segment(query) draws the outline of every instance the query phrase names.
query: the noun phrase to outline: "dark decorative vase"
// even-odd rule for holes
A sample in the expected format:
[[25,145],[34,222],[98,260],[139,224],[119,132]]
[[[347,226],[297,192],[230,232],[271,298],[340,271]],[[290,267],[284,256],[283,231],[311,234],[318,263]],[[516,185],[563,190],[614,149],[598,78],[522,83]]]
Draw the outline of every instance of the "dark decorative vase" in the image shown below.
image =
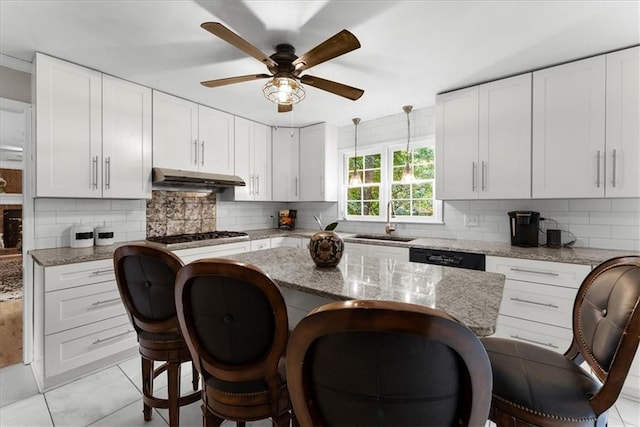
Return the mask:
[[343,253],[344,245],[343,239],[336,232],[324,230],[326,231],[320,231],[312,235],[309,246],[310,254],[317,267],[324,268],[329,268],[337,266],[341,259]]

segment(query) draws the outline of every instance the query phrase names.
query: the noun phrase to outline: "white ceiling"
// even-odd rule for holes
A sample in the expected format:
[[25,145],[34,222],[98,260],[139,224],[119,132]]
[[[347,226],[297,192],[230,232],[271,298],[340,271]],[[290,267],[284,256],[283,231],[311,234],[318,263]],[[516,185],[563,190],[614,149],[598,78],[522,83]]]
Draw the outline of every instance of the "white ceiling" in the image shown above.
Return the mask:
[[[36,50],[232,113],[272,125],[303,125],[325,121],[338,125],[350,124],[353,116],[366,120],[401,113],[403,104],[413,104],[416,109],[433,105],[437,93],[634,45],[640,43],[640,1],[440,1],[324,0],[318,1],[100,0],[0,0],[0,54],[31,61]],[[270,56],[276,44],[286,42],[294,45],[300,55],[344,28],[354,33],[361,43],[361,48],[310,69],[309,74],[365,89],[363,97],[354,102],[308,86],[307,97],[289,113],[277,113],[275,105],[265,99],[260,91],[265,79],[212,89],[201,86],[200,81],[268,71],[261,63],[200,28],[200,24],[207,21],[220,21]]]

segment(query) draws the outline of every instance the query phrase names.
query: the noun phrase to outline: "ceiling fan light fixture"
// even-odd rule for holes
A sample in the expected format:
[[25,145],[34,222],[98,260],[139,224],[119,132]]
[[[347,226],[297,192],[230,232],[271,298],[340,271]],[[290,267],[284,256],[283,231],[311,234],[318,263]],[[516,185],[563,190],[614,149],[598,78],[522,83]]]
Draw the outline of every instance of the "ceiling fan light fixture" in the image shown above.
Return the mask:
[[266,83],[263,88],[263,92],[264,96],[275,104],[288,105],[293,105],[303,100],[306,94],[304,87],[298,82],[295,79],[287,77],[275,77]]

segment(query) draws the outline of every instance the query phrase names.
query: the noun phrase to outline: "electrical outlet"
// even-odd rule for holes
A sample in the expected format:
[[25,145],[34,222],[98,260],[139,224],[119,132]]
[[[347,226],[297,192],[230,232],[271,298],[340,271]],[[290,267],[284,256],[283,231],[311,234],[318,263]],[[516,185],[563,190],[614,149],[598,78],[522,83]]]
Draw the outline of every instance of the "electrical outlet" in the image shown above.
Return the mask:
[[464,215],[464,225],[468,227],[477,227],[479,224],[479,216],[476,214],[472,215]]

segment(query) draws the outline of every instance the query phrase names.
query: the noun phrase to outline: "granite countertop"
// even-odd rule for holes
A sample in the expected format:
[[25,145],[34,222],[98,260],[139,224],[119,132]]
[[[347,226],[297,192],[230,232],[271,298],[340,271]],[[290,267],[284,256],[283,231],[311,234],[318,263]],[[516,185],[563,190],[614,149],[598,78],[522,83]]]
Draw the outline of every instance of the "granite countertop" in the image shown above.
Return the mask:
[[[417,238],[408,242],[357,238],[355,233],[345,233],[339,232],[345,242],[401,247],[413,247],[478,253],[493,256],[578,264],[596,265],[606,260],[617,256],[630,255],[632,251],[626,251],[584,248],[568,248],[552,249],[544,247],[530,248],[513,247],[509,243],[431,238]],[[57,248],[32,250],[28,252],[38,264],[46,267],[80,262],[95,261],[112,257],[114,249],[126,243],[121,242],[108,246],[97,246],[86,248]],[[248,237],[222,239],[165,245],[145,241],[127,242],[160,246],[172,250],[176,250],[223,244],[274,237],[297,237],[308,238],[319,230],[313,229],[299,229],[290,231],[273,229],[247,231]]]
[[258,266],[271,276],[280,286],[337,300],[365,299],[401,301],[436,308],[447,312],[466,325],[479,336],[486,336],[494,333],[503,291],[505,277],[500,274],[392,260],[358,256],[350,257],[347,253],[336,268],[322,269],[316,267],[306,249],[282,247],[233,255],[225,257]]

